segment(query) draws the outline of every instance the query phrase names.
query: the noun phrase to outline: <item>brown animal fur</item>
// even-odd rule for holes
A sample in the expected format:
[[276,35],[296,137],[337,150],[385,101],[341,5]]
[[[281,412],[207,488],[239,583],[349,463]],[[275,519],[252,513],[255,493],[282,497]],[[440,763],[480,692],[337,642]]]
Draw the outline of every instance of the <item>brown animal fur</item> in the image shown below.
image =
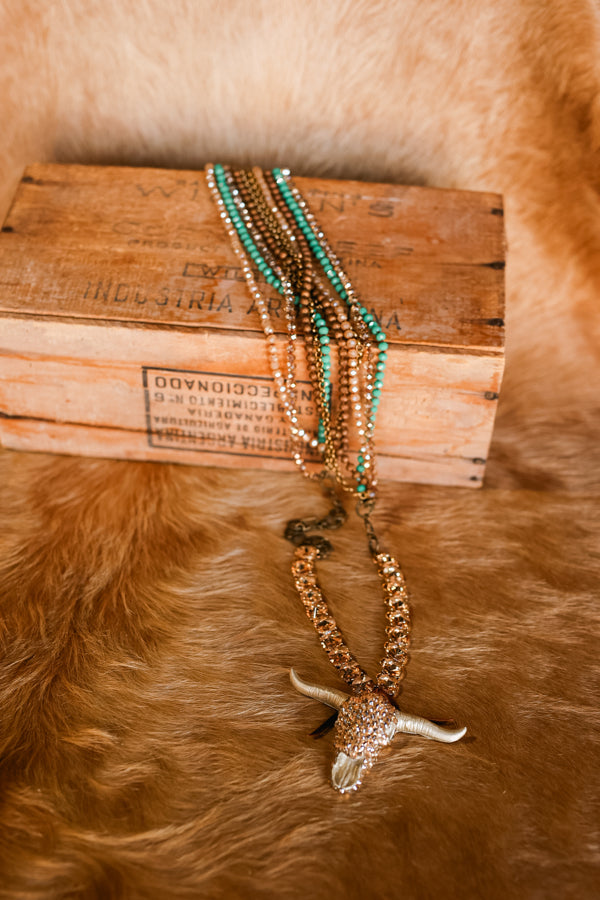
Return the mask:
[[[5,207],[23,165],[35,159],[201,166],[208,159],[290,165],[297,172],[503,191],[508,239],[508,367],[486,487],[481,491],[384,485],[378,519],[385,544],[401,555],[413,596],[415,642],[401,703],[409,712],[468,724],[469,738],[453,747],[400,738],[354,797],[340,797],[326,785],[332,742],[306,736],[325,716],[324,709],[292,692],[287,679],[289,665],[324,684],[337,684],[290,588],[288,547],[280,537],[287,515],[322,510],[322,500],[292,476],[14,454],[1,454],[0,897],[15,900],[86,898],[323,898],[593,898],[598,888],[597,722],[598,446],[600,243],[600,12],[593,0],[432,0],[224,3],[0,0],[0,196]],[[376,666],[383,628],[382,609],[359,530],[355,525],[336,539],[337,553],[321,569],[342,628],[366,667]]]

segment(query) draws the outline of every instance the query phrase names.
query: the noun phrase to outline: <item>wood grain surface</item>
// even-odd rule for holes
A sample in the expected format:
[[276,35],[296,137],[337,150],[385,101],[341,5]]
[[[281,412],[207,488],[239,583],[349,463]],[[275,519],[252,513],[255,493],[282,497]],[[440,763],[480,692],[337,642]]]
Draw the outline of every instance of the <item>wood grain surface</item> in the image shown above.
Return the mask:
[[[93,166],[37,164],[27,168],[0,235],[0,316],[3,337],[0,359],[0,439],[5,447],[97,456],[161,460],[197,464],[290,469],[289,445],[264,354],[262,333],[239,266],[208,193],[202,172]],[[387,331],[390,347],[388,372],[377,432],[381,475],[389,479],[478,486],[482,481],[503,368],[504,236],[501,198],[494,194],[301,178],[297,182],[334,246],[364,303]],[[265,284],[276,328],[284,343],[280,296]],[[305,369],[298,376],[307,383],[300,397],[306,417],[314,407]]]

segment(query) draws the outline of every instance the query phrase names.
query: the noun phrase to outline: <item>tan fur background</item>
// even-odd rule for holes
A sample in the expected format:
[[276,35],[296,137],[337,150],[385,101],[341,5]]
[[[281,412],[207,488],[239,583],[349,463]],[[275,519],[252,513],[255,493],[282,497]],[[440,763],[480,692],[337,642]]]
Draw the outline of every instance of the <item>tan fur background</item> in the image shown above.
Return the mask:
[[[600,8],[591,0],[430,0],[305,2],[176,0],[0,0],[0,205],[5,209],[24,163],[45,160],[201,167],[208,159],[290,165],[298,174],[332,175],[504,192],[508,243],[507,373],[484,490],[384,485],[378,519],[382,538],[402,558],[413,597],[415,641],[401,704],[409,711],[468,724],[469,738],[451,747],[401,737],[354,797],[340,797],[327,784],[332,737],[314,741],[307,733],[325,718],[324,709],[292,692],[286,669],[334,686],[337,682],[292,592],[282,527],[289,515],[323,509],[317,493],[303,492],[295,476],[3,453],[0,478],[0,898],[96,898],[346,898],[587,900],[599,894],[597,593],[599,569],[600,205]],[[321,569],[350,644],[368,667],[377,663],[383,626],[379,597],[357,527],[337,538],[338,553]]]

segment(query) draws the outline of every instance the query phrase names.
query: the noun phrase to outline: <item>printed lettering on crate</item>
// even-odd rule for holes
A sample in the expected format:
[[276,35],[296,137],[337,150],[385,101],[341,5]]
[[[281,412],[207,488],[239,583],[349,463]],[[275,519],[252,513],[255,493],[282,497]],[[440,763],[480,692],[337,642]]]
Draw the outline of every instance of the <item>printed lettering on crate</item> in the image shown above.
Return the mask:
[[[194,464],[293,469],[279,403],[269,374],[262,332],[241,271],[200,172],[90,166],[37,164],[26,170],[0,236],[0,443],[8,448]],[[504,239],[501,197],[492,194],[305,178],[297,181],[366,306],[386,330],[390,346],[384,396],[379,410],[377,445],[380,476],[388,479],[475,486],[482,482],[503,368]],[[315,403],[306,373],[299,372],[299,403],[303,414],[311,415]],[[281,347],[285,331],[279,294],[265,284],[273,318],[280,321]]]

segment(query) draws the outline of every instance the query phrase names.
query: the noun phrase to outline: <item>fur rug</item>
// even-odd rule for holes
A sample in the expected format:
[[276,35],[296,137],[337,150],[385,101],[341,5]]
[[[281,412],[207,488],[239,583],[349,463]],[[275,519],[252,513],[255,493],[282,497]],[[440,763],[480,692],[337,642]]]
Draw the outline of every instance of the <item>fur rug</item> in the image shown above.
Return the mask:
[[[600,200],[600,8],[591,0],[483,0],[280,2],[0,0],[0,196],[5,209],[24,163],[45,160],[201,167],[208,159],[288,165],[298,173],[503,191],[508,235],[507,370],[485,487],[480,491],[388,484],[383,487],[377,522],[385,544],[403,560],[414,611],[412,657],[401,700],[407,712],[468,724],[468,737],[454,746],[400,737],[354,796],[340,796],[328,787],[332,738],[307,736],[326,716],[322,707],[292,691],[286,673],[292,664],[304,677],[335,686],[336,680],[290,587],[288,546],[280,534],[291,509],[303,514],[324,508],[316,491],[300,503],[297,476],[7,453],[0,454],[0,782],[0,897],[4,900],[327,897],[474,900],[592,900],[599,885],[597,590],[599,570]],[[376,667],[383,629],[381,604],[357,525],[337,537],[337,551],[321,570],[349,644],[368,668]]]

